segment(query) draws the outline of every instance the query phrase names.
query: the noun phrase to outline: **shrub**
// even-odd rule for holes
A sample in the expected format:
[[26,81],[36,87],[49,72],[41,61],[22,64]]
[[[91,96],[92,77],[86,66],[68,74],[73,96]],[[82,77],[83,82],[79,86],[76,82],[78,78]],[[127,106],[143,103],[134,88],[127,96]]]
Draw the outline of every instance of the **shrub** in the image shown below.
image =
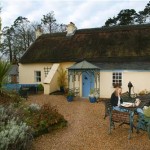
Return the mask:
[[145,89],[145,90],[140,91],[139,94],[139,95],[143,95],[148,94],[150,93],[149,91]]
[[13,91],[7,91],[3,90],[0,96],[1,100],[2,99],[4,100],[0,102],[0,103],[8,105],[11,103],[12,103],[16,106],[18,106],[22,103],[23,99],[24,98],[21,98],[17,92]]
[[11,105],[6,108],[7,107],[0,106],[0,141],[0,149],[5,150],[25,150],[30,148],[32,140],[32,136],[31,131],[29,127],[27,124],[21,121],[20,118],[16,117],[16,113],[12,105]]
[[72,91],[68,91],[67,96],[73,96],[74,98],[75,94],[73,91]]
[[58,113],[55,107],[51,107],[51,105],[50,104],[46,104],[42,106],[41,105],[40,111],[34,111],[30,109],[29,108],[27,112],[26,110],[25,122],[30,126],[31,126],[35,137],[45,133],[51,132],[49,131],[56,129],[61,128],[67,125],[67,122],[62,115]]
[[39,84],[38,87],[38,91],[44,91],[44,88],[42,84]]
[[38,104],[34,103],[33,103],[29,105],[28,110],[31,112],[37,111],[41,109],[41,108]]
[[0,60],[0,95],[2,92],[2,86],[7,76],[7,72],[9,71],[10,67],[10,66],[9,62],[7,62]]
[[146,117],[150,117],[150,106],[145,109],[144,110],[144,114]]

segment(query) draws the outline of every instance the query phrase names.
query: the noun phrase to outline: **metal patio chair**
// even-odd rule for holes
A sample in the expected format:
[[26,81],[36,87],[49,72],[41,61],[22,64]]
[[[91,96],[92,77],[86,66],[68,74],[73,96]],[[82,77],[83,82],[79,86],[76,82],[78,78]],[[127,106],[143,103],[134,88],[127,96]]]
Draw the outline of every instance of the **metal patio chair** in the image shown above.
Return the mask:
[[119,126],[123,124],[128,124],[129,126],[129,132],[128,139],[131,139],[131,132],[133,132],[133,112],[123,112],[115,110],[110,110],[109,113],[110,118],[109,119],[110,123],[109,121],[109,134],[111,134],[111,131],[113,127],[115,130],[115,123],[121,123]]
[[104,103],[105,111],[104,116],[104,120],[108,115],[109,117],[109,113],[112,109],[111,102],[110,104],[110,99],[107,99],[102,101]]

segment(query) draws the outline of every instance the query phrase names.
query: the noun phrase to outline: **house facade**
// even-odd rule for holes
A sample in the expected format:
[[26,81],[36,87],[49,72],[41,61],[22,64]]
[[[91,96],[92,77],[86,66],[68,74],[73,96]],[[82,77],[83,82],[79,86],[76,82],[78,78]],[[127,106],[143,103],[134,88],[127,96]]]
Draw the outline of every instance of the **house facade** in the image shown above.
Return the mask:
[[43,34],[39,36],[22,57],[19,63],[19,83],[24,84],[44,84],[44,93],[47,94],[59,90],[57,79],[59,75],[58,70],[62,68],[67,71],[67,81],[69,89],[77,90],[79,95],[86,98],[89,94],[91,88],[99,92],[100,97],[109,98],[114,89],[114,84],[120,84],[124,92],[128,91],[128,82],[131,81],[134,87],[132,90],[132,92],[138,93],[143,90],[150,90],[150,25],[133,25],[131,26],[107,27],[87,29],[83,29],[77,30],[70,36],[66,33]]

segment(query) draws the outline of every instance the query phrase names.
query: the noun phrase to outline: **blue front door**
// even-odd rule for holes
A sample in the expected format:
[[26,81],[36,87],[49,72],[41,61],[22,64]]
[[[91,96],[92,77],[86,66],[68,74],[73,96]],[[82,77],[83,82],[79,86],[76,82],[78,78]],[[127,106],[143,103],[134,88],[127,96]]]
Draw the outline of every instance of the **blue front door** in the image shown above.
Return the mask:
[[88,72],[83,72],[82,75],[82,96],[84,97],[88,97],[90,93],[90,89],[94,88],[94,75],[92,73]]

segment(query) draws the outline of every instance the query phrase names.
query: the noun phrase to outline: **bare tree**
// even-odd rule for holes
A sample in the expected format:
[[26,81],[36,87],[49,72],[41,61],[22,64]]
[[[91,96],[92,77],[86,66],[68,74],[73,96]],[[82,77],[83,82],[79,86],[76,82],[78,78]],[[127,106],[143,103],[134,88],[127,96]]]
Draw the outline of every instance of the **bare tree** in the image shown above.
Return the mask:
[[14,24],[9,28],[10,27],[5,27],[2,32],[3,32],[3,37],[2,48],[0,49],[2,54],[9,58],[9,61],[12,62],[14,60],[18,60],[24,53],[29,47],[34,40],[35,40],[35,36],[34,32],[35,32],[33,27],[30,23],[27,18],[22,17],[18,17],[14,22]]

